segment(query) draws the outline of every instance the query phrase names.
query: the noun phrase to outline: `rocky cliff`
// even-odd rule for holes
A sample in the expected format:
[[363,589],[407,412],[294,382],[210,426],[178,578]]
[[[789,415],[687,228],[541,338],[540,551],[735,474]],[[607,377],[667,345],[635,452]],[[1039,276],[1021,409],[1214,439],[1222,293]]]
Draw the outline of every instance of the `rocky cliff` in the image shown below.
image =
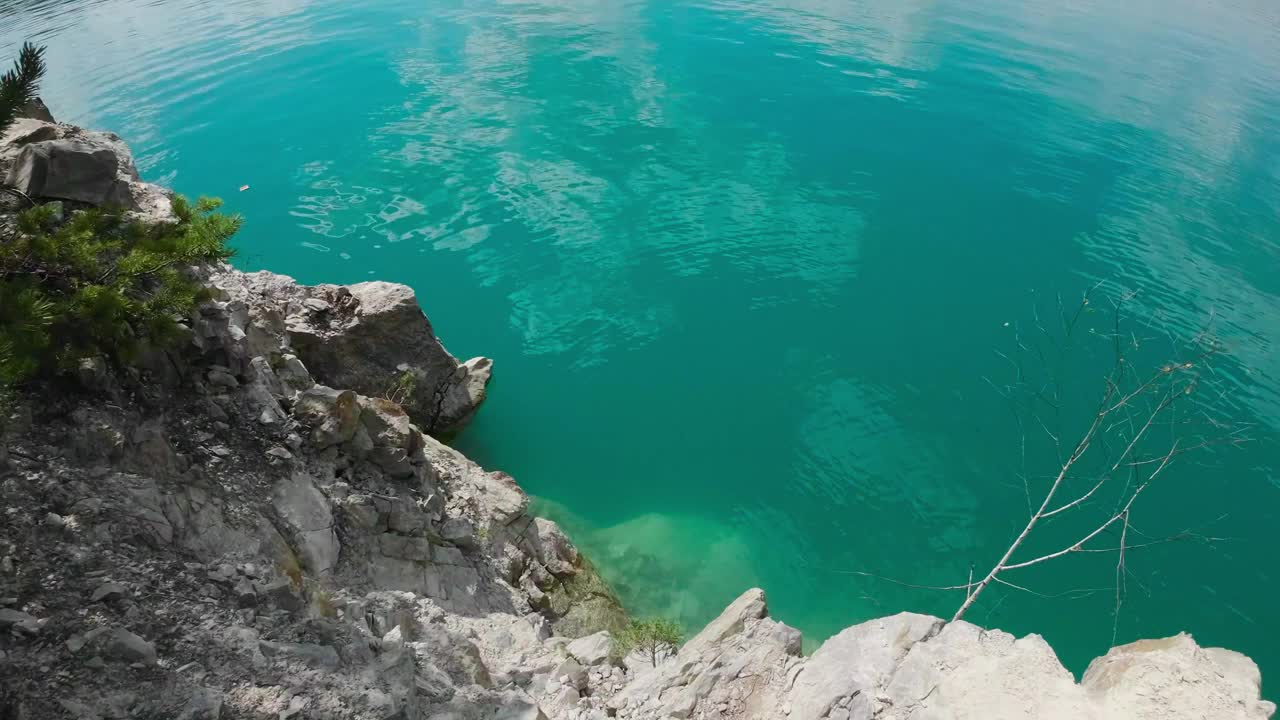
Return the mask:
[[[247,274],[222,266],[193,269],[214,295],[183,323],[187,337],[174,349],[148,351],[127,369],[88,358],[67,383],[22,395],[0,440],[0,718],[289,718],[579,720],[606,718],[906,719],[947,718],[1268,718],[1275,707],[1259,699],[1260,674],[1248,658],[1226,650],[1200,648],[1186,635],[1114,648],[1076,683],[1043,641],[907,613],[850,627],[804,658],[799,632],[768,617],[764,593],[751,589],[675,654],[652,667],[636,658],[615,658],[608,631],[625,620],[607,588],[555,524],[529,514],[527,497],[509,475],[484,470],[435,438],[465,422],[482,399],[492,363],[482,358],[459,363],[438,341],[409,288],[385,283],[308,287],[267,272]],[[0,140],[0,176],[37,201],[123,204],[152,221],[164,221],[169,203],[162,189],[140,182],[126,147],[115,137],[44,120],[25,119]]]

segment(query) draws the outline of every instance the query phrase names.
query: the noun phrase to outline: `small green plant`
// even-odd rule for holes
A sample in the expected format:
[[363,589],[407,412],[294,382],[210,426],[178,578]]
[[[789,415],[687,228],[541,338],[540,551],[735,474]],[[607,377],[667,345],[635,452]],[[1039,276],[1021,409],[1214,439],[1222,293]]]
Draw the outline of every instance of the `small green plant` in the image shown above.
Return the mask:
[[294,591],[301,592],[304,588],[305,579],[300,560],[289,544],[282,537],[277,536],[274,543],[278,569],[289,581]]
[[314,615],[318,617],[333,619],[337,617],[338,613],[336,604],[331,594],[325,589],[315,586],[311,593],[311,609]]
[[646,619],[631,620],[614,638],[614,651],[618,656],[624,657],[637,649],[655,668],[660,659],[675,653],[683,639],[682,630],[673,622],[664,618],[650,618]]
[[193,205],[176,196],[172,203],[177,222],[147,225],[127,218],[118,210],[97,208],[77,212],[64,222],[58,222],[54,206],[44,205],[19,214],[16,230],[8,237],[0,237],[0,386],[72,369],[85,357],[104,356],[118,361],[130,359],[142,344],[162,345],[178,336],[178,318],[189,314],[208,291],[184,272],[188,266],[227,259],[232,253],[226,242],[242,224],[239,217],[215,213],[221,201],[202,198]]
[[383,394],[384,399],[402,405],[409,401],[412,397],[416,388],[417,378],[411,370],[406,369],[399,374]]
[[43,76],[46,69],[43,57],[45,49],[25,42],[12,69],[0,76],[0,133],[4,132],[15,120],[19,111],[36,97],[39,81]]

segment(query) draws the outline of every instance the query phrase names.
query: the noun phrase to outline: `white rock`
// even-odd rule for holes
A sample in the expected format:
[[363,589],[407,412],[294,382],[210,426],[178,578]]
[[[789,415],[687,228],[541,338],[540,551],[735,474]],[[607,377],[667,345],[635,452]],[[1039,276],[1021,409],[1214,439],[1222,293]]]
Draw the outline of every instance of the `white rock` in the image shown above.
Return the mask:
[[612,637],[608,631],[601,631],[594,634],[573,640],[566,647],[567,652],[580,663],[584,666],[589,667],[603,664],[608,661],[612,648]]

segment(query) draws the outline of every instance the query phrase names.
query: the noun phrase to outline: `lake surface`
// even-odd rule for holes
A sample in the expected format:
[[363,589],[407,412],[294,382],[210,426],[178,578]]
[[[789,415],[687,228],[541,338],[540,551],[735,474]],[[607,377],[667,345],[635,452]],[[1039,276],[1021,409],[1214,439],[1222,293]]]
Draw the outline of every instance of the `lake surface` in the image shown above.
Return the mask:
[[[775,616],[802,629],[810,645],[852,623],[905,609],[951,615],[963,597],[847,573],[861,570],[917,584],[955,584],[993,564],[1027,518],[1028,496],[1059,468],[1049,432],[1077,438],[1103,387],[1099,359],[1111,346],[1106,298],[1134,290],[1125,337],[1143,363],[1211,326],[1226,348],[1205,377],[1206,424],[1247,424],[1250,442],[1180,456],[1133,512],[1134,531],[1156,539],[1189,528],[1220,540],[1164,544],[1128,553],[1123,609],[1115,621],[1115,557],[1076,554],[1008,577],[1041,595],[996,587],[967,618],[1016,633],[1041,632],[1076,673],[1113,642],[1180,632],[1251,654],[1273,681],[1280,671],[1280,562],[1275,551],[1280,486],[1280,6],[1265,0],[862,0],[471,1],[359,0],[0,1],[0,56],[27,38],[49,45],[50,74],[42,94],[59,119],[117,132],[132,144],[145,175],[185,193],[221,195],[246,218],[237,264],[317,282],[397,281],[411,284],[452,352],[496,358],[490,400],[456,444],[486,466],[510,471],[594,558],[634,612],[669,614],[696,628],[749,585],[765,587]],[[1014,411],[1002,393],[1034,344],[1057,334],[1087,288],[1102,280],[1068,353],[1038,358],[1068,389],[1053,420]],[[1053,530],[1028,553],[1053,550],[1068,534]]]

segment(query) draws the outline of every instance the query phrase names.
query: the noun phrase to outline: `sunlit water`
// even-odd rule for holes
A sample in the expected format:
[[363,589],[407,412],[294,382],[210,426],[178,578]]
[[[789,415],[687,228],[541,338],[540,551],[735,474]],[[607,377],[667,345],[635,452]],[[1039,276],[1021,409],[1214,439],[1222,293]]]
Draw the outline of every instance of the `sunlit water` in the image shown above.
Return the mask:
[[[1015,337],[1101,279],[1141,293],[1130,307],[1148,335],[1185,340],[1212,318],[1230,353],[1216,364],[1214,416],[1253,425],[1245,448],[1212,448],[1178,463],[1135,515],[1135,526],[1154,535],[1195,527],[1225,539],[1213,545],[1173,544],[1131,554],[1127,602],[1114,625],[1114,558],[1075,556],[1018,577],[1041,594],[1099,587],[1084,598],[992,591],[969,619],[1048,638],[1075,672],[1116,640],[1191,630],[1199,640],[1249,652],[1272,678],[1280,669],[1280,566],[1275,551],[1280,376],[1280,6],[1261,0],[1028,0],[664,0],[660,2],[323,0],[49,2],[0,0],[0,49],[8,57],[23,38],[48,43],[52,67],[43,95],[60,119],[116,131],[133,145],[145,175],[190,194],[219,194],[247,218],[238,263],[316,281],[394,280],[412,284],[452,351],[497,359],[489,403],[456,443],[484,465],[509,471],[573,532],[636,612],[672,614],[694,627],[751,584],[766,588],[775,614],[816,641],[853,622],[904,609],[950,614],[961,598],[836,572],[859,569],[927,585],[963,581],[971,562],[989,567],[1026,517],[1019,432],[995,386],[1008,379]],[[1032,442],[1026,466],[1041,477],[1057,467],[1043,443]],[[1084,399],[1100,377],[1087,361],[1072,373]],[[1087,331],[1107,327],[1090,313]]]

